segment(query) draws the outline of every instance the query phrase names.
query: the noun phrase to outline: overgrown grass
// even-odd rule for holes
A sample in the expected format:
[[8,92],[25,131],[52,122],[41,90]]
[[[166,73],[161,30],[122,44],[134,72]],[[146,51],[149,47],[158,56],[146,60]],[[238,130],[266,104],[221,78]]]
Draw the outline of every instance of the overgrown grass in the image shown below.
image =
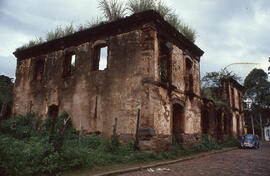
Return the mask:
[[99,8],[103,13],[105,17],[108,21],[114,21],[124,17],[126,9],[124,4],[123,3],[123,2],[116,0],[99,0]]
[[81,137],[70,125],[66,131],[65,131],[63,143],[59,144],[61,136],[60,134],[66,115],[60,116],[57,121],[55,127],[53,142],[49,142],[52,119],[48,119],[42,124],[39,118],[31,113],[25,116],[19,116],[0,122],[0,171],[1,175],[53,175],[60,174],[68,170],[81,169],[93,169],[99,167],[123,164],[127,164],[140,163],[168,159],[174,159],[181,156],[204,151],[209,151],[213,149],[221,149],[220,145],[208,140],[207,136],[203,136],[202,144],[196,145],[191,149],[185,149],[182,145],[175,142],[173,143],[171,151],[158,153],[150,152],[141,152],[134,149],[134,141],[130,141],[129,145],[121,146],[118,140],[118,136],[114,136],[109,140],[102,136],[93,135]]
[[208,135],[203,134],[202,138],[202,142],[201,144],[197,144],[193,146],[192,151],[195,152],[205,152],[213,150],[221,150],[222,148],[221,144],[219,143],[214,142],[214,141],[209,139],[207,136]]
[[221,146],[226,147],[238,147],[239,145],[239,141],[232,136],[226,141],[225,141],[223,145]]

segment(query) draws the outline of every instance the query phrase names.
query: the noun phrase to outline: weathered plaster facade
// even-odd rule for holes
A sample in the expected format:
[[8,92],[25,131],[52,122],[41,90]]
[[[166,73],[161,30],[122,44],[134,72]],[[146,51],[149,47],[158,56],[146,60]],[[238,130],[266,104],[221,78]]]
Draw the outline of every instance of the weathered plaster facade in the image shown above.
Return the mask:
[[223,87],[224,92],[223,93],[226,98],[226,100],[229,100],[229,104],[231,109],[232,119],[232,134],[236,137],[241,136],[244,132],[244,112],[243,93],[243,87],[236,81],[232,79],[230,79],[224,81]]
[[[65,110],[72,118],[74,129],[81,130],[85,133],[103,133],[109,138],[113,132],[113,126],[117,123],[116,131],[123,144],[138,137],[141,150],[167,150],[172,141],[172,136],[176,135],[182,143],[191,144],[200,142],[201,138],[200,120],[201,116],[200,105],[200,56],[204,53],[199,48],[185,38],[154,11],[148,11],[106,24],[37,46],[14,53],[18,59],[14,92],[13,114],[24,114],[32,112],[42,115],[45,119],[50,113],[51,109],[57,109],[58,115]],[[102,46],[107,46],[107,68],[103,70],[97,70],[100,57],[100,50]],[[71,55],[75,55],[76,59],[75,66],[71,66]]]
[[221,140],[228,139],[231,135],[237,138],[244,133],[244,117],[243,96],[242,92],[243,88],[238,82],[232,79],[227,80],[223,80],[222,88],[217,91],[217,94],[222,97],[222,100],[227,103],[227,106],[223,105],[218,106],[212,101],[207,99],[203,99],[202,110],[202,132],[215,139]]

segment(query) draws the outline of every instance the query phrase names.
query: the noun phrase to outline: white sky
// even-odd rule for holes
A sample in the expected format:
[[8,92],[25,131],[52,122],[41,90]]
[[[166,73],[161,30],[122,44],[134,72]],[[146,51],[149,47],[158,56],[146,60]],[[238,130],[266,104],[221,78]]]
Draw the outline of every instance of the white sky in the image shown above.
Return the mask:
[[[235,65],[228,68],[244,78],[254,67],[263,68],[266,72],[269,65],[268,60],[270,56],[270,0],[171,0],[165,1],[176,10],[176,12],[184,22],[188,24],[196,30],[198,35],[195,43],[206,53],[201,59],[201,75],[203,76],[206,72],[217,71],[232,63],[243,62],[252,62],[261,64],[259,65]],[[16,60],[12,53],[17,48],[39,36],[44,37],[47,32],[53,30],[59,25],[64,26],[71,23],[75,26],[87,23],[87,21],[102,15],[98,8],[98,0],[24,0],[0,0],[0,74],[4,74],[15,78]]]

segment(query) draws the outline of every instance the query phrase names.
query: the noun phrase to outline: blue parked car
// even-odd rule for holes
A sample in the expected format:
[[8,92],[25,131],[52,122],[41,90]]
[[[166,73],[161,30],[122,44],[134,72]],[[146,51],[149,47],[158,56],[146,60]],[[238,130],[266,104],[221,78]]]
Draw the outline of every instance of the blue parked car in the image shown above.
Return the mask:
[[245,134],[247,135],[243,135],[241,139],[240,146],[242,148],[256,148],[256,149],[260,147],[259,141],[257,136],[252,134]]

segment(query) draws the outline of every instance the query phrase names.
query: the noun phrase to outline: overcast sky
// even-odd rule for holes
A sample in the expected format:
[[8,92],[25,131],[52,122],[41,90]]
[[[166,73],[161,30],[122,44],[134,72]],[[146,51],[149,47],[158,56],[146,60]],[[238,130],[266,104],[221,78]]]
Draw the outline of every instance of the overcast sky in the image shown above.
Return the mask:
[[[247,62],[257,63],[260,65],[233,65],[228,68],[244,78],[254,67],[263,68],[266,72],[269,65],[268,60],[270,53],[270,0],[166,0],[167,4],[174,8],[181,19],[195,29],[198,35],[195,44],[201,48],[205,53],[201,60],[201,75],[203,76],[206,72],[217,71],[232,63]],[[76,26],[87,23],[87,21],[102,15],[97,8],[98,4],[97,0],[0,0],[0,73],[15,78],[16,60],[12,53],[17,48],[39,36],[44,37],[47,32],[53,30],[59,25],[63,26],[72,23]]]

